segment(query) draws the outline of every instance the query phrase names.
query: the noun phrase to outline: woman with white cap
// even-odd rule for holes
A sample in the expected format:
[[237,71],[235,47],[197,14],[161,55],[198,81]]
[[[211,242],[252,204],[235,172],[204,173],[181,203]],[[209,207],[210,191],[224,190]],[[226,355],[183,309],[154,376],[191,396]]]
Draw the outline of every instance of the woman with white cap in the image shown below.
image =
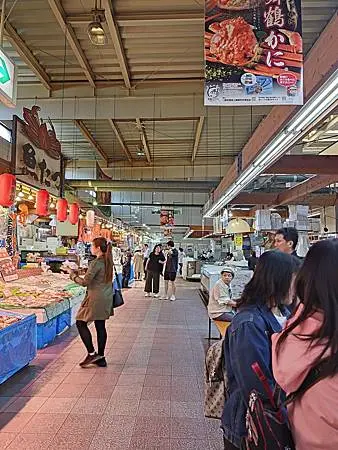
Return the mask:
[[232,300],[231,282],[234,277],[234,270],[230,267],[225,267],[221,272],[221,278],[217,281],[215,285],[212,289],[209,297],[208,310],[209,317],[214,320],[230,322],[236,313],[234,309],[238,304]]

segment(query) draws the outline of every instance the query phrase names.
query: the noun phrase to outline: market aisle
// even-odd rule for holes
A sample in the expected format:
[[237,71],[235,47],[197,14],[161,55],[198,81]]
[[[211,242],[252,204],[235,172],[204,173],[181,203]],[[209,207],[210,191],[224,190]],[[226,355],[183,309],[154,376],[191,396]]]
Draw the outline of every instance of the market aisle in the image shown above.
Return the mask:
[[25,369],[0,388],[0,448],[15,449],[125,449],[163,449],[202,450],[222,448],[218,421],[205,420],[203,414],[203,371],[207,329],[207,313],[198,295],[198,284],[179,283],[179,300],[172,302],[144,298],[141,287],[129,290],[125,295],[126,304],[108,324],[108,345],[107,354],[108,368],[79,368],[78,363],[85,353],[74,329],[68,332],[53,345],[39,352],[38,358],[29,368]]

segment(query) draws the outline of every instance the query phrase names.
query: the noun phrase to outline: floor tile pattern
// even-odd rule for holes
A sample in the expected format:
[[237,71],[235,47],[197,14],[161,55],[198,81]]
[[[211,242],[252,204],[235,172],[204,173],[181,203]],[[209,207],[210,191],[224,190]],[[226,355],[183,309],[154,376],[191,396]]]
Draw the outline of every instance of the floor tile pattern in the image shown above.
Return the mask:
[[58,338],[54,344],[40,351],[35,361],[0,387],[0,448],[14,450],[67,450],[137,449],[186,450],[222,450],[221,434],[218,421],[205,419],[203,413],[203,378],[204,356],[207,343],[207,314],[198,294],[198,285],[179,281],[177,302],[144,298],[141,284],[125,292],[125,304],[108,323],[107,368],[91,367],[83,370],[77,365],[85,353],[74,327]]

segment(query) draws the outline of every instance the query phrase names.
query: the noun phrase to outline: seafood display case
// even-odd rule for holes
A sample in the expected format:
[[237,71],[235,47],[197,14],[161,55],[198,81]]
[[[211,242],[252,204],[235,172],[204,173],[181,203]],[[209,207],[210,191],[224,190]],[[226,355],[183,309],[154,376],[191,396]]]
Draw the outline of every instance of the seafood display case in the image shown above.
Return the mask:
[[51,343],[55,337],[63,332],[75,323],[76,314],[85,295],[85,288],[71,282],[68,275],[46,273],[39,275],[33,275],[19,280],[8,283],[0,283],[0,308],[20,314],[35,314],[37,325],[37,347],[42,348]]
[[234,268],[235,275],[233,280],[231,284],[232,293],[234,298],[240,297],[246,284],[249,282],[252,276],[253,272],[248,269],[246,261],[242,261],[238,262],[233,261],[231,262],[222,263],[211,265],[205,265],[202,267],[201,284],[201,290],[203,294],[208,296],[210,292],[216,283],[220,278],[221,272],[225,266]]

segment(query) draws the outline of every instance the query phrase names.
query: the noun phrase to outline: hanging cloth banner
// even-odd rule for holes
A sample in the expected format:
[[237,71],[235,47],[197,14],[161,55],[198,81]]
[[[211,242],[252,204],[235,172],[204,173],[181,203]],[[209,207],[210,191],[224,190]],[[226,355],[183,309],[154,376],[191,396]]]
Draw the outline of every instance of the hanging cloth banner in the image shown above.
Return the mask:
[[229,106],[278,105],[303,105],[303,53],[301,7],[301,0],[205,0],[205,105]]

